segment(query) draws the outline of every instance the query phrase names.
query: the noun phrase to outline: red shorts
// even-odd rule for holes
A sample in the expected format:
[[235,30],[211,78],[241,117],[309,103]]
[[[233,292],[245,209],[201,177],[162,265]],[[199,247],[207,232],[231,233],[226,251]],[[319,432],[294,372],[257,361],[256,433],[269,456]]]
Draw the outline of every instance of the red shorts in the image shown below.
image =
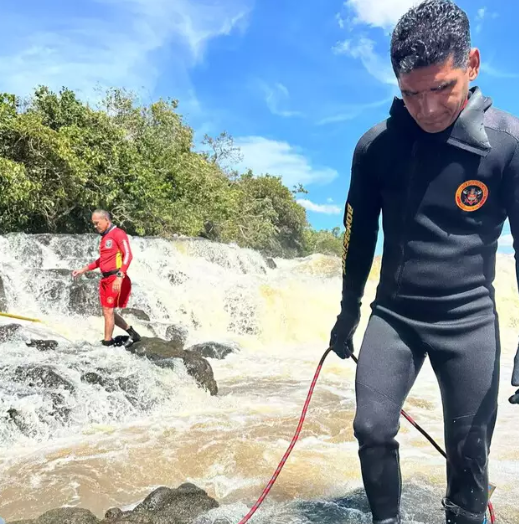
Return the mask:
[[122,280],[120,292],[113,292],[112,286],[117,277],[113,275],[106,278],[102,278],[100,281],[99,289],[101,305],[104,307],[113,308],[125,308],[127,306],[131,292],[131,279],[127,276]]

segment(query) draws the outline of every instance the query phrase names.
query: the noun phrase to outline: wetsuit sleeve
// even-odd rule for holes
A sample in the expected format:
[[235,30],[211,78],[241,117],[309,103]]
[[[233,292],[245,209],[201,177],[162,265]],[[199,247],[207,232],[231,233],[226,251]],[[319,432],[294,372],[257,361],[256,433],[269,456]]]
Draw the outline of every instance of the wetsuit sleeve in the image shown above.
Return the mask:
[[503,191],[506,209],[510,225],[514,251],[515,255],[516,275],[517,284],[519,289],[519,144],[518,142],[511,160],[504,174],[504,186]]
[[122,256],[122,262],[121,271],[126,274],[129,267],[133,258],[132,252],[130,246],[129,240],[127,234],[123,231],[119,229],[116,239],[117,244],[121,252]]
[[88,270],[91,271],[99,267],[100,263],[100,258],[97,259],[97,260],[93,262],[88,265]]
[[362,143],[358,143],[353,156],[350,186],[345,206],[344,221],[345,230],[343,247],[342,270],[343,281],[342,292],[342,308],[354,312],[358,311],[373,261],[378,236],[381,202],[378,179],[371,165],[373,154]]

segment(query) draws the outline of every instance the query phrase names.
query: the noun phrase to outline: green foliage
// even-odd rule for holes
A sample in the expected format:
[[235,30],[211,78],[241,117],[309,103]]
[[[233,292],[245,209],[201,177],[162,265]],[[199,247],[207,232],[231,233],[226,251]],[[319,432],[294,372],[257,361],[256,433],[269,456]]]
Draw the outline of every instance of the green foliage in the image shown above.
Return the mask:
[[284,186],[279,177],[266,174],[241,173],[234,167],[241,158],[231,136],[224,132],[215,138],[206,136],[204,140],[205,151],[197,152],[194,147],[192,129],[183,122],[176,100],[162,100],[141,106],[131,93],[118,89],[109,90],[96,108],[81,102],[73,91],[65,88],[56,94],[43,85],[24,103],[13,94],[0,94],[0,234],[15,231],[76,233],[91,232],[91,210],[100,207],[110,210],[116,223],[134,235],[154,235],[166,237],[176,234],[199,236],[260,250],[273,256],[300,256],[315,252],[340,255],[342,243],[338,231],[313,231],[307,222],[305,209],[296,202],[295,194],[308,192],[300,184],[291,190]]
[[308,255],[314,253],[320,253],[328,255],[334,255],[341,256],[343,249],[343,232],[337,227],[330,230],[332,231],[324,230],[317,231],[310,229],[306,229],[304,233],[304,244],[303,255]]

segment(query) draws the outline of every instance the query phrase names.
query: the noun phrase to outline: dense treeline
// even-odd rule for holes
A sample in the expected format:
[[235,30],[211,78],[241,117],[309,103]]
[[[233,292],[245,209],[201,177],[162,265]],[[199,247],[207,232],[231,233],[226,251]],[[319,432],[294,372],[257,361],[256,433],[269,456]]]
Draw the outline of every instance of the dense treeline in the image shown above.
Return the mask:
[[90,220],[92,209],[99,207],[111,210],[115,222],[134,235],[170,236],[175,233],[191,236],[201,236],[223,242],[232,242],[277,256],[300,256],[316,252],[341,254],[340,230],[314,232],[307,222],[305,209],[296,202],[295,195],[305,188],[288,189],[278,177],[269,174],[239,173],[231,166],[237,152],[230,136],[224,133],[216,138],[206,137],[204,152],[195,151],[192,129],[184,123],[174,100],[160,100],[149,105],[139,105],[134,97],[123,90],[109,90],[95,108],[80,101],[73,91],[64,88],[59,94],[40,86],[29,100],[23,100],[11,94],[0,94],[0,233],[19,232],[83,233],[92,231]]

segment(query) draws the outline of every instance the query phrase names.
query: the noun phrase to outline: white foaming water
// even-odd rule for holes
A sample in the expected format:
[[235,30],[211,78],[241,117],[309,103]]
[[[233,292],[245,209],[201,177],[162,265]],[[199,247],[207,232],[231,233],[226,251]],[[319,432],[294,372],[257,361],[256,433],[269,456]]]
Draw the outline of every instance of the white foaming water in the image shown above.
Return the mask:
[[[98,236],[9,235],[0,238],[0,269],[10,312],[44,320],[41,325],[0,318],[0,324],[17,323],[24,325],[14,339],[0,344],[0,515],[9,520],[35,517],[54,507],[65,505],[87,507],[100,518],[109,507],[132,507],[158,485],[174,487],[187,481],[196,483],[219,501],[221,507],[198,519],[197,524],[219,521],[238,522],[262,491],[291,440],[315,369],[328,341],[340,299],[340,259],[318,256],[293,261],[277,260],[274,270],[258,252],[196,240],[131,239],[134,258],[130,271],[134,289],[130,306],[146,312],[152,321],[131,321],[142,335],[163,337],[169,324],[182,325],[189,331],[187,345],[210,340],[236,344],[242,349],[221,361],[210,360],[220,394],[213,397],[198,387],[180,363],[167,370],[123,350],[101,347],[102,325],[97,299],[97,280],[83,277],[79,283],[71,281],[70,272],[97,257]],[[307,523],[369,523],[351,423],[355,407],[353,384],[355,369],[352,361],[341,361],[332,353],[323,367],[301,437],[270,495],[252,522]],[[497,285],[503,340],[501,407],[492,451],[491,480],[498,486],[494,498],[501,524],[519,521],[513,506],[519,492],[515,484],[519,465],[519,453],[511,443],[518,441],[517,408],[509,404],[511,366],[516,345],[518,304],[512,259],[500,257]],[[441,523],[439,501],[444,489],[444,460],[416,430],[402,420],[400,439],[404,484],[411,487],[404,497],[407,522]],[[439,391],[430,367],[426,364],[405,408],[443,446],[443,429]],[[363,320],[355,338],[358,349],[376,284],[375,270],[366,292]],[[59,349],[41,352],[25,344],[28,338],[58,340]]]

